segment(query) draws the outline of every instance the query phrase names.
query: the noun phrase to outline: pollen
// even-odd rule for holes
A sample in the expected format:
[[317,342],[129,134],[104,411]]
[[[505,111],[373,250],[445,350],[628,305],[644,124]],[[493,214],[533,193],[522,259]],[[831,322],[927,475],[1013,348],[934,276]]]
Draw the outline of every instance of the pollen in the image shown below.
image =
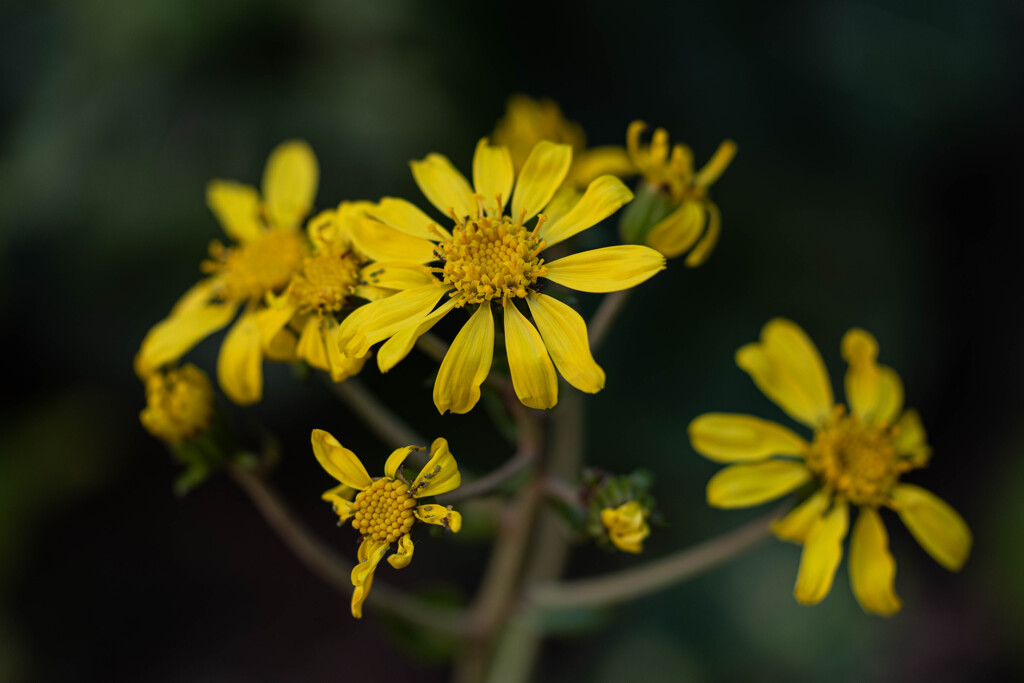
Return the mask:
[[353,294],[359,281],[359,261],[357,256],[350,252],[326,252],[304,259],[301,272],[292,282],[291,291],[292,297],[298,304],[301,312],[336,312],[344,307],[348,298]]
[[892,443],[896,430],[891,427],[881,427],[860,421],[856,415],[844,415],[841,405],[831,420],[817,432],[806,456],[807,467],[828,487],[857,505],[879,505],[885,502],[901,474],[920,465],[901,458],[896,453]]
[[383,478],[376,481],[367,489],[357,494],[354,500],[355,510],[351,525],[365,537],[380,541],[394,542],[410,530],[415,522],[413,510],[416,504],[415,500],[410,494],[409,485],[397,480],[388,478]]
[[211,247],[210,251],[212,259],[203,263],[204,273],[222,273],[225,283],[225,296],[232,300],[248,300],[257,299],[269,292],[278,292],[286,286],[293,275],[302,264],[307,252],[305,242],[297,232],[283,229],[270,229],[257,239],[235,247],[226,248],[216,241]]
[[487,303],[493,299],[524,298],[535,288],[538,279],[546,275],[547,269],[540,254],[546,244],[537,236],[545,218],[542,214],[533,230],[524,227],[522,219],[514,223],[507,215],[497,218],[486,216],[457,222],[450,239],[439,243],[436,252],[444,266],[433,270],[447,283],[454,285],[458,306]]

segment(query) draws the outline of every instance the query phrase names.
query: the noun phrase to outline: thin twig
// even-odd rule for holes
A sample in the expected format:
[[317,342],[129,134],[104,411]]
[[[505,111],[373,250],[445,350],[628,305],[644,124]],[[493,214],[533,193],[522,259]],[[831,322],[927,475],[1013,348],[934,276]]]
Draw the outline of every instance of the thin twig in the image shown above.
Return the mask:
[[534,450],[520,450],[517,454],[489,473],[471,482],[464,484],[450,493],[437,497],[442,504],[453,504],[489,493],[513,478],[523,470],[536,462],[538,453]]
[[771,523],[781,515],[781,510],[777,510],[731,532],[639,567],[592,578],[537,583],[527,591],[526,597],[536,607],[547,609],[590,607],[609,605],[645,595],[688,580],[730,560],[768,537]]
[[613,292],[606,295],[588,324],[588,329],[591,351],[596,351],[610,330],[613,323],[624,307],[630,296],[632,290],[624,290]]
[[[301,562],[330,586],[347,597],[351,595],[352,587],[350,576],[353,564],[314,536],[303,524],[270,484],[253,471],[235,467],[229,470],[231,476],[247,494],[268,524]],[[423,628],[457,634],[462,633],[463,621],[461,610],[438,608],[377,580],[368,598],[370,603]]]
[[427,332],[419,337],[416,341],[415,344],[418,349],[438,363],[442,362],[449,348],[449,345],[431,332]]
[[394,448],[411,445],[429,445],[429,441],[406,424],[401,418],[370,392],[358,378],[353,377],[341,382],[329,382],[328,385],[332,392],[344,401],[376,434],[384,443]]

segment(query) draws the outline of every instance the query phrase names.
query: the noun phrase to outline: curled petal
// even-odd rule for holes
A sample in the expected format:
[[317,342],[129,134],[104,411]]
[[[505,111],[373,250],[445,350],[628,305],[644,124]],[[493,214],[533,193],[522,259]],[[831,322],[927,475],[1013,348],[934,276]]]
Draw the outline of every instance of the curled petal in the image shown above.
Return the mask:
[[406,533],[398,541],[398,546],[395,553],[387,557],[387,559],[390,565],[396,569],[401,569],[406,567],[410,564],[414,550],[414,544],[410,534]]
[[461,476],[455,459],[449,449],[447,441],[443,438],[437,438],[431,446],[431,457],[418,474],[411,487],[412,496],[416,498],[442,494],[456,489],[461,483]]
[[458,533],[461,529],[462,519],[460,513],[451,509],[448,507],[436,504],[419,505],[415,510],[415,514],[416,518],[425,523],[443,526],[454,533]]
[[353,452],[345,448],[329,433],[320,429],[313,429],[311,437],[312,446],[318,461],[325,470],[341,483],[361,491],[372,485],[372,481],[362,463]]
[[372,541],[364,538],[359,548],[357,555],[359,562],[353,569],[351,573],[351,578],[354,588],[351,606],[353,617],[362,618],[362,605],[370,591],[375,570],[388,551],[390,545],[385,541]]

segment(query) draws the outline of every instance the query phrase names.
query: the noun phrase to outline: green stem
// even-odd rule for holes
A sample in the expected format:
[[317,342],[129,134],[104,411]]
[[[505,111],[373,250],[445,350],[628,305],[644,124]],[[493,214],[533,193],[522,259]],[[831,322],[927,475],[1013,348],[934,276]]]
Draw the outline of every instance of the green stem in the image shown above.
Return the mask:
[[371,393],[358,378],[353,377],[341,382],[329,382],[328,386],[332,392],[348,405],[376,434],[383,442],[393,448],[411,445],[429,445],[429,441],[406,424],[402,419]]

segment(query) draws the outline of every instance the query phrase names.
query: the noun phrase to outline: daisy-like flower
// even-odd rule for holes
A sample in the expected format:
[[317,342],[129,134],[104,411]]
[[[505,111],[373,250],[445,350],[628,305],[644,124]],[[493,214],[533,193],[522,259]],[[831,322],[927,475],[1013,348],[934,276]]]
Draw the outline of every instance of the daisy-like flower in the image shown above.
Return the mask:
[[152,435],[172,445],[198,436],[210,426],[215,412],[213,388],[206,374],[194,365],[188,364],[181,367],[151,374],[145,379],[147,406],[140,414],[140,422]]
[[[455,338],[440,367],[432,395],[439,412],[467,413],[480,400],[480,387],[491,367],[495,339],[494,306],[499,307],[513,386],[522,403],[533,408],[551,408],[557,401],[556,367],[569,384],[592,394],[603,388],[606,377],[590,353],[585,322],[570,306],[540,291],[545,280],[584,292],[610,292],[637,286],[665,267],[664,257],[653,249],[637,245],[605,247],[546,262],[546,250],[605,219],[633,197],[630,191],[614,176],[602,176],[593,181],[576,204],[556,217],[540,214],[562,184],[573,160],[571,147],[544,141],[535,146],[516,180],[508,148],[491,146],[484,138],[477,146],[473,164],[473,188],[444,155],[433,154],[411,164],[414,178],[428,200],[453,221],[451,232],[436,224],[429,216],[404,199],[386,198],[368,210],[373,217],[402,234],[419,240],[418,255],[412,260],[382,241],[374,249],[394,277],[404,268],[415,273],[430,272],[436,277],[431,284],[410,289],[359,308],[343,321],[338,340],[345,355],[361,358],[376,342],[387,340],[378,352],[378,366],[385,373],[408,354],[417,339],[454,308],[472,308],[470,319]],[[511,196],[511,214],[504,212]]]
[[647,520],[648,513],[639,501],[633,500],[614,508],[604,508],[601,512],[600,517],[611,541],[622,552],[636,553],[642,552],[642,542],[650,535],[650,530]]
[[444,438],[435,439],[430,450],[430,459],[411,483],[402,475],[402,465],[411,452],[420,449],[414,445],[397,449],[386,460],[383,477],[372,480],[357,455],[344,447],[328,432],[317,429],[312,431],[312,447],[320,465],[341,484],[325,493],[321,498],[332,503],[341,523],[350,520],[352,525],[363,537],[357,553],[358,562],[351,574],[354,589],[351,606],[353,616],[361,619],[363,603],[369,593],[376,567],[385,557],[392,567],[399,569],[406,567],[411,561],[414,549],[411,533],[417,521],[440,526],[456,534],[461,528],[461,515],[450,507],[435,503],[417,504],[420,499],[452,491],[461,484],[461,474]]
[[556,143],[571,145],[573,152],[573,161],[566,179],[566,186],[574,190],[582,190],[597,177],[608,174],[623,177],[634,175],[636,170],[625,149],[618,146],[606,146],[587,148],[585,134],[581,125],[566,118],[557,103],[549,99],[536,100],[526,95],[518,94],[509,98],[505,115],[496,123],[492,141],[508,148],[516,171],[520,171],[536,144],[545,140]]
[[641,121],[634,121],[627,129],[627,147],[630,158],[643,177],[646,185],[636,208],[644,214],[635,218],[636,227],[627,230],[630,241],[643,242],[671,258],[678,257],[692,248],[685,261],[686,266],[694,267],[706,262],[717,242],[721,225],[721,216],[717,205],[709,199],[709,189],[729,165],[737,150],[735,143],[730,140],[723,141],[712,157],[699,171],[695,171],[692,152],[687,146],[677,143],[670,150],[668,132],[661,127],[655,131],[648,146],[641,145],[640,138],[647,125]]
[[917,412],[903,409],[903,387],[894,369],[877,364],[878,344],[870,334],[857,328],[848,331],[841,342],[842,355],[849,365],[844,383],[850,410],[834,403],[831,386],[818,350],[800,327],[786,319],[773,319],[763,328],[760,342],[746,345],[737,352],[736,363],[751,376],[757,386],[791,417],[814,430],[810,442],[780,424],[745,415],[712,413],[697,417],[688,428],[694,449],[715,462],[735,463],[716,474],[707,485],[708,504],[726,509],[753,506],[782,496],[810,483],[818,489],[772,528],[777,537],[804,545],[794,595],[801,604],[818,604],[830,591],[848,529],[851,504],[859,509],[850,544],[850,576],[853,593],[865,611],[891,616],[902,607],[894,588],[895,566],[879,509],[886,508],[896,512],[921,546],[942,566],[957,572],[968,558],[973,538],[965,522],[948,504],[922,488],[899,481],[904,473],[924,466],[932,455]]
[[288,141],[273,149],[263,174],[262,198],[254,187],[231,181],[215,180],[207,186],[207,203],[235,245],[227,248],[215,241],[210,248],[211,259],[201,265],[209,277],[196,284],[177,302],[169,316],[152,328],[144,339],[134,362],[137,375],[144,378],[163,366],[176,361],[200,341],[237,318],[221,346],[217,367],[218,381],[227,396],[242,406],[260,400],[262,392],[262,359],[287,360],[295,344],[288,341],[289,332],[282,329],[283,338],[263,340],[259,317],[268,313],[263,304],[266,295],[283,291],[308,254],[307,242],[299,229],[304,218],[310,213],[318,184],[318,165],[312,149],[303,141]]

